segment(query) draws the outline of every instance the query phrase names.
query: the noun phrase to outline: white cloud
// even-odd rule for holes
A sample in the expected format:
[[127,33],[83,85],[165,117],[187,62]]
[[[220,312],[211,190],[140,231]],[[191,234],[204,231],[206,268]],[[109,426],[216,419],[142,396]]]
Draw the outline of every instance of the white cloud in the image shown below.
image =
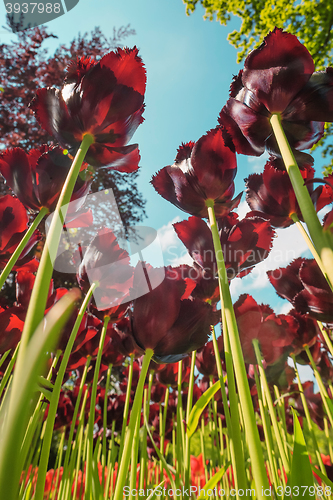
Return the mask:
[[263,170],[267,160],[268,160],[269,156],[267,152],[264,153],[264,154],[259,157],[251,156],[247,156],[247,160],[252,171],[252,173],[261,173]]
[[[276,229],[276,237],[273,241],[273,247],[268,257],[262,262],[256,265],[249,275],[240,279],[237,278],[232,281],[231,288],[233,298],[236,298],[238,295],[246,290],[250,293],[254,291],[260,291],[271,286],[266,273],[269,270],[274,270],[282,267],[286,267],[291,261],[301,256],[311,257],[308,247],[296,225],[293,225],[288,228],[280,229]],[[288,306],[290,310],[289,302]]]
[[242,201],[238,206],[236,211],[238,215],[240,220],[242,220],[251,209],[249,207],[246,201]]
[[181,264],[187,264],[191,265],[193,261],[188,253],[186,248],[178,237],[174,229],[172,224],[178,222],[182,219],[178,216],[171,221],[167,224],[158,229],[158,238],[162,249],[164,261],[164,265],[168,265],[177,266]]

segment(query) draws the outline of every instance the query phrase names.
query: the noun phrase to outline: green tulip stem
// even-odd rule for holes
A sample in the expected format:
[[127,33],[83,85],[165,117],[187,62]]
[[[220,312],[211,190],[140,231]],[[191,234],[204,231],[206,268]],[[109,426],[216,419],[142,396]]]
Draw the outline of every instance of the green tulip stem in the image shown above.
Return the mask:
[[[67,442],[67,447],[64,460],[63,469],[63,477],[67,477],[67,471],[69,463],[70,455],[72,451],[72,444],[74,433],[75,428],[77,423],[77,418],[79,411],[81,401],[84,387],[89,366],[91,361],[91,357],[89,355],[84,367],[83,373],[80,380],[79,390],[76,401],[70,429],[69,436]],[[61,499],[63,494],[66,484],[63,480],[60,485],[59,493],[58,495]]]
[[93,282],[81,306],[65,350],[62,359],[54,385],[51,398],[44,432],[44,436],[38,472],[38,477],[36,485],[36,490],[34,500],[43,500],[44,496],[45,480],[47,471],[48,461],[52,439],[54,424],[56,416],[60,394],[66,369],[73,346],[86,309],[94,291],[98,284]]
[[[146,475],[148,470],[147,464],[148,460],[147,445],[147,429],[146,425],[143,425],[143,430],[141,434],[141,449],[140,468],[139,485],[139,489],[143,489],[145,484]],[[154,371],[150,369],[148,380],[148,391],[145,387],[144,392],[143,414],[144,422],[149,422],[149,414],[151,395],[151,390],[153,382],[154,376]]]
[[125,400],[123,417],[121,434],[120,441],[120,447],[119,452],[118,461],[120,464],[123,449],[124,445],[125,435],[127,427],[127,422],[128,418],[129,410],[130,399],[132,386],[133,368],[134,354],[131,354],[130,359],[129,369],[127,383],[126,393]]
[[282,127],[280,115],[276,113],[271,116],[270,121],[288,174],[295,193],[296,198],[313,243],[320,257],[325,272],[331,284],[333,284],[333,251],[325,234],[322,228],[308,190],[304,184],[304,180],[301,174],[295,158]]
[[254,364],[254,372],[258,398],[259,407],[262,421],[267,449],[268,458],[268,462],[270,467],[271,477],[271,481],[276,489],[280,483],[278,478],[278,474],[276,460],[274,454],[274,448],[271,425],[269,418],[269,414],[265,400],[262,393],[261,388],[258,371],[258,367]]
[[280,455],[285,470],[288,475],[290,470],[289,460],[287,456],[281,436],[279,428],[275,410],[271,396],[265,372],[263,367],[262,360],[259,343],[258,339],[253,339],[252,344],[254,349],[259,371],[262,388],[265,401],[268,407],[275,437]]
[[[102,451],[102,463],[103,471],[107,464],[107,444],[106,440],[107,426],[107,418],[108,396],[110,388],[110,383],[112,368],[112,363],[110,363],[108,367],[105,386],[104,402],[103,413],[103,428]],[[102,479],[103,479],[102,483],[102,487],[104,488],[105,476],[103,473]]]
[[[196,357],[196,351],[193,351],[191,358],[191,365],[189,383],[187,399],[186,416],[186,421],[188,424],[190,414],[192,407],[193,396],[194,378],[194,372]],[[185,440],[185,488],[190,488],[190,471],[191,473],[190,467],[191,463],[190,462],[190,439],[186,431]]]
[[326,389],[323,383],[320,375],[311,353],[310,349],[308,345],[305,345],[304,348],[307,354],[310,361],[311,367],[312,367],[322,400],[329,420],[332,427],[333,427],[333,417],[330,406],[333,406],[328,403],[329,400],[331,402]]
[[[52,219],[38,269],[26,317],[24,328],[22,334],[20,350],[18,355],[17,366],[21,366],[24,355],[30,338],[43,318],[47,300],[48,292],[53,270],[53,263],[51,257],[56,255],[56,251],[58,247],[63,227],[61,220],[65,220],[68,207],[74,188],[79,173],[86,154],[94,139],[92,135],[86,134],[83,139],[79,149],[76,154],[71,167],[64,184]],[[15,393],[15,388],[13,385],[13,390]]]
[[[170,391],[169,386],[166,389],[164,401],[163,414],[162,418],[160,421],[160,449],[161,455],[164,455],[165,433],[167,417],[168,404]],[[160,483],[163,479],[163,465],[161,460],[160,463]]]
[[131,450],[133,446],[133,437],[134,435],[138,417],[141,412],[142,401],[144,385],[146,376],[153,353],[153,349],[146,349],[146,352],[143,358],[141,371],[134,399],[129,423],[125,438],[125,442],[121,459],[114,496],[113,500],[123,500],[123,488],[125,484],[131,456]]
[[312,420],[310,414],[305,395],[304,394],[303,388],[297,367],[295,356],[294,354],[291,354],[291,358],[293,359],[295,372],[296,374],[298,386],[304,411],[307,423],[308,429],[311,435],[315,452],[316,459],[320,467],[321,472],[326,476],[326,470],[322,460],[321,455],[318,444],[315,434]]
[[86,471],[85,494],[85,498],[88,500],[91,498],[96,498],[96,494],[92,494],[93,457],[93,440],[95,419],[95,415],[97,392],[97,388],[102,357],[103,350],[110,316],[105,316],[100,338],[98,352],[95,365],[93,381],[91,391],[90,404],[90,408],[88,422],[87,447],[86,452]]
[[7,358],[11,351],[11,349],[8,350],[1,355],[0,362],[0,369],[5,360]]
[[32,223],[29,227],[22,239],[7,263],[0,276],[0,291],[5,282],[21,254],[34,232],[44,217],[49,211],[47,207],[42,207],[40,211]]
[[177,469],[176,480],[176,486],[178,487],[180,483],[179,482],[182,475],[182,471],[184,464],[184,458],[183,454],[184,448],[183,434],[182,401],[182,359],[178,363],[177,386],[177,407],[176,411],[177,419],[177,432],[176,436],[177,458],[176,471]]
[[220,288],[222,316],[225,315],[234,366],[235,373],[243,416],[247,442],[249,450],[251,462],[251,468],[256,487],[257,499],[267,500],[262,491],[269,488],[264,459],[253,407],[248,380],[235,316],[233,308],[227,276],[216,219],[214,209],[214,200],[208,199],[206,203],[215,251]]
[[306,243],[320,269],[322,273],[325,277],[327,282],[333,292],[333,287],[323,266],[322,260],[321,259],[307,232],[301,223],[296,213],[294,213],[290,215],[290,217],[294,222],[302,235]]
[[18,353],[19,347],[19,343],[18,343],[13,354],[11,359],[2,377],[0,385],[0,398],[1,402],[0,405],[0,409],[1,409],[4,399],[2,398],[1,397],[4,390],[11,375],[15,365]]
[[241,429],[239,422],[238,401],[235,387],[235,383],[229,385],[229,381],[234,379],[234,375],[230,345],[225,316],[223,314],[223,326],[222,326],[227,372],[227,376],[230,405],[230,411],[229,409],[220,355],[214,326],[212,329],[212,338],[217,370],[221,388],[221,393],[223,404],[227,428],[229,436],[230,452],[230,456],[234,473],[236,494],[237,498],[239,497],[238,492],[240,488],[246,489],[247,483],[245,471],[245,464],[241,436]]
[[320,321],[317,321],[317,323],[320,329],[321,333],[332,356],[333,358],[333,347],[332,342],[326,330],[323,325]]

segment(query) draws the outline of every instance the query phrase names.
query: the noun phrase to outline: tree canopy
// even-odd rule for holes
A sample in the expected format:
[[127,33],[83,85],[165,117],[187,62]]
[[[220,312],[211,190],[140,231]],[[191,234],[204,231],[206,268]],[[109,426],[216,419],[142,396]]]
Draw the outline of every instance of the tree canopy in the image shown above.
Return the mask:
[[[260,43],[266,34],[276,26],[296,35],[301,42],[307,47],[315,62],[316,72],[332,64],[333,42],[333,5],[332,0],[206,0],[183,0],[186,6],[186,11],[188,15],[194,12],[198,3],[202,5],[205,10],[204,19],[215,20],[226,26],[233,16],[238,16],[241,20],[240,28],[229,33],[228,39],[232,45],[238,49],[238,62],[244,59],[250,51]],[[314,147],[326,145],[321,156],[326,157],[332,157],[330,167],[333,167],[333,145],[328,143],[327,139],[333,132],[333,127],[330,123],[326,128],[326,136]]]
[[[49,55],[44,43],[49,37],[57,38],[42,26],[17,32],[13,35],[16,39],[6,44],[0,42],[0,65],[1,111],[0,129],[1,143],[0,150],[11,147],[21,147],[27,150],[40,146],[44,143],[53,143],[53,138],[39,126],[32,112],[28,107],[38,88],[50,86],[60,88],[63,82],[67,65],[74,59],[78,57],[90,57],[98,59],[121,44],[125,38],[136,33],[129,25],[113,29],[113,36],[109,39],[97,27],[89,34],[79,35],[68,45],[61,44],[53,55]],[[126,174],[106,169],[100,169],[95,174],[92,188],[93,192],[103,189],[112,189],[125,226],[134,225],[143,220],[145,216],[145,201],[137,188],[136,182],[138,173]],[[0,194],[8,193],[8,189],[0,178]]]

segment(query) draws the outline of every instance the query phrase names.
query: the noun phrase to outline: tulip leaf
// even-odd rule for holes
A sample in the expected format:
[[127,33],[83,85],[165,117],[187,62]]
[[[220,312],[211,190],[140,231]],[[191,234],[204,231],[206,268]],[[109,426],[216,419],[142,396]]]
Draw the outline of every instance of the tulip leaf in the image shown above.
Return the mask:
[[[220,381],[217,381],[216,383],[206,390],[195,404],[192,409],[187,423],[187,436],[190,437],[193,435],[196,429],[201,415],[205,408],[209,402],[214,396],[216,392],[220,389]],[[226,379],[225,376],[224,383]]]
[[[24,457],[20,450],[29,419],[34,409],[34,403],[39,395],[38,382],[45,371],[47,359],[55,346],[62,330],[72,311],[75,301],[79,299],[80,293],[77,289],[73,289],[61,298],[49,311],[29,341],[23,363],[20,371],[16,368],[11,385],[5,396],[0,417],[2,421],[0,449],[3,459],[0,468],[0,492],[6,492],[6,500],[16,500],[19,484],[19,480],[22,469]],[[14,398],[11,395],[13,384],[16,377],[20,382]]]
[[[149,436],[160,461],[162,462],[163,466],[164,469],[167,475],[173,490],[175,491],[176,489],[175,483],[170,471],[171,470],[172,470],[171,466],[169,466],[165,459],[163,455],[157,446],[154,440],[148,425],[147,416],[145,416],[144,419],[146,428]],[[173,472],[175,472],[174,470],[173,468]]]
[[333,404],[332,400],[328,397],[325,398],[325,399],[329,410],[331,414],[332,418],[333,416]]
[[225,473],[230,464],[230,462],[227,463],[227,464],[211,477],[209,481],[207,482],[197,498],[197,500],[203,500],[212,496],[207,493],[207,492],[214,489]]
[[160,482],[155,488],[152,492],[147,498],[146,500],[152,500],[155,496],[157,490],[162,486],[165,481],[166,480],[164,480]]
[[300,490],[308,487],[302,496],[303,500],[313,500],[313,495],[311,496],[309,492],[309,488],[310,486],[314,487],[314,478],[312,471],[308,453],[305,442],[303,433],[297,416],[295,410],[292,409],[294,418],[294,445],[291,468],[290,481],[291,489],[297,486]]

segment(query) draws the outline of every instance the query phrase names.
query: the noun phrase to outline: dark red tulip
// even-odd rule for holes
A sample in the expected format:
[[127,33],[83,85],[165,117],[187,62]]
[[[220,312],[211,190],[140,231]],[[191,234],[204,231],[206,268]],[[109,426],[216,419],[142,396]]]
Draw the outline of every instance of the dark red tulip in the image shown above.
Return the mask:
[[164,401],[165,397],[166,389],[166,387],[160,383],[158,383],[155,379],[154,381],[151,390],[151,400],[154,402],[160,403]]
[[[253,269],[254,265],[265,259],[268,255],[272,246],[272,241],[275,234],[268,221],[256,216],[246,216],[243,220],[239,221],[236,213],[231,213],[218,220],[218,224],[222,250],[229,280],[237,276],[243,276],[249,273]],[[188,250],[191,256],[194,260],[207,274],[207,278],[217,276],[217,267],[212,237],[211,232],[208,226],[202,219],[195,217],[191,217],[188,221],[184,221],[174,224],[177,234]]]
[[137,169],[140,157],[137,144],[127,146],[128,142],[139,125],[143,120],[142,115],[144,108],[143,104],[146,82],[146,73],[141,59],[138,55],[138,51],[136,47],[132,49],[124,48],[107,54],[97,62],[87,58],[80,58],[69,66],[65,83],[60,91],[54,88],[46,88],[38,90],[37,94],[30,106],[34,112],[41,126],[65,148],[69,149],[74,153],[78,148],[85,134],[90,134],[94,136],[94,142],[90,147],[86,156],[86,161],[95,167],[104,166],[123,172],[131,172]]
[[236,156],[228,135],[220,128],[215,128],[204,135],[195,143],[191,142],[180,146],[173,165],[165,167],[154,176],[151,182],[158,193],[164,198],[172,203],[185,212],[200,217],[209,217],[205,203],[208,198],[214,200],[216,216],[221,216],[227,213],[238,205],[241,195],[232,200],[234,193],[234,179],[237,171]]
[[54,429],[59,429],[64,426],[70,426],[73,420],[74,408],[72,401],[68,394],[63,389],[60,394],[59,401],[57,408],[56,418],[55,420]]
[[[177,388],[178,382],[178,371],[179,363],[170,363],[165,365],[162,369],[157,372],[157,380],[164,386],[168,387]],[[182,367],[182,383],[189,380],[190,370],[190,366],[191,362],[189,357],[183,358]]]
[[110,229],[104,228],[99,230],[97,234],[87,248],[84,254],[78,273],[77,277],[79,285],[83,290],[87,291],[93,282],[98,282],[98,287],[94,293],[94,297],[98,299],[97,309],[101,310],[110,310],[110,307],[115,307],[122,303],[128,302],[130,289],[132,285],[133,273],[133,269],[130,265],[130,259],[128,253],[119,246],[115,235]]
[[123,303],[125,304],[120,304],[118,305],[105,310],[99,310],[92,304],[90,304],[90,309],[92,313],[100,319],[102,320],[106,317],[104,316],[109,316],[111,324],[112,323],[116,323],[121,322],[122,319],[126,314],[129,308],[130,304],[131,303]]
[[246,363],[257,364],[255,354],[252,343],[253,339],[258,339],[262,355],[267,365],[275,364],[286,351],[286,348],[290,346],[294,336],[294,331],[297,326],[297,321],[289,315],[275,315],[269,307],[264,305],[259,305],[249,294],[242,294],[234,305],[235,314],[238,326],[241,343],[245,361]]
[[[16,289],[16,305],[21,306],[27,310],[29,303],[36,276],[33,273],[22,270],[18,270],[15,277]],[[57,290],[62,294],[59,296],[54,294],[53,285],[53,280],[51,280],[47,296],[48,296],[47,308],[45,312],[46,314],[58,299],[59,300],[63,294],[68,292],[67,289],[62,288]]]
[[116,333],[118,337],[118,348],[121,353],[125,356],[130,356],[133,354],[135,358],[141,357],[144,353],[142,349],[139,348],[134,339],[132,331],[132,326],[131,321],[128,317],[124,317],[119,321],[113,325],[113,328]]
[[[155,358],[162,362],[175,362],[184,355],[204,345],[210,332],[210,326],[215,320],[211,306],[197,299],[188,298],[190,292],[186,292],[186,282],[175,269],[166,268],[164,281],[148,293],[134,300],[133,313],[133,335],[138,345],[144,349],[151,348],[154,352]],[[144,279],[137,266],[134,275],[133,289],[143,290],[146,283],[141,282]],[[160,269],[148,269],[152,282],[156,273],[160,273]]]
[[292,342],[292,346],[294,347],[294,354],[298,354],[303,350],[305,346],[312,347],[315,343],[320,332],[317,322],[315,321],[307,315],[301,314],[294,309],[288,313],[293,316],[297,320],[298,324],[298,328],[295,332],[295,336]]
[[[310,348],[310,352],[315,364],[318,365],[322,359],[322,355],[324,351],[322,349],[322,344],[317,338],[316,341]],[[296,357],[296,361],[298,364],[305,365],[311,365],[308,354],[304,349],[303,351],[299,353]]]
[[[207,377],[212,376],[217,377],[217,372],[216,361],[213,344],[213,341],[211,340],[202,348],[197,352],[196,357],[196,367],[200,373]],[[222,353],[224,349],[223,341],[223,337],[221,335],[217,340],[219,352]]]
[[333,122],[333,68],[327,68],[325,72],[314,73],[314,63],[310,54],[294,35],[276,28],[267,35],[259,48],[251,52],[245,60],[244,67],[232,83],[230,91],[230,99],[221,111],[220,118],[232,136],[237,152],[244,154],[261,155],[266,147],[273,152],[280,154],[275,141],[272,137],[272,130],[269,120],[272,113],[279,113],[282,120],[282,125],[291,146],[299,151],[312,147],[324,134],[324,121]]
[[322,322],[333,323],[333,293],[314,259],[298,258],[285,268],[280,268],[273,271],[268,271],[267,274],[269,279],[279,296],[290,301],[297,311],[303,314],[309,313],[309,316]]
[[[18,199],[8,195],[0,197],[0,268],[4,268],[10,258],[26,232],[28,228],[28,217],[25,208]],[[28,255],[31,250],[41,238],[39,231],[35,231],[22,252],[14,268],[17,269],[23,266],[25,270],[33,272],[37,270],[38,265],[38,261],[34,258]]]
[[[282,161],[278,158],[271,157],[266,164],[262,174],[252,174],[246,180],[246,201],[255,214],[268,219],[273,227],[287,227],[294,223],[291,217],[292,214],[296,214],[299,219],[303,220],[302,216],[288,173],[281,169]],[[300,171],[309,191],[312,200],[317,211],[321,210],[325,206],[333,201],[333,191],[331,187],[318,186],[315,190],[313,187],[314,170],[310,163],[304,163]]]
[[[325,412],[323,406],[323,402],[320,393],[314,393],[314,383],[311,381],[307,381],[303,383],[303,392],[306,399],[307,404],[310,414],[311,420],[319,426],[324,431],[324,420]],[[304,417],[305,415],[300,394],[295,400],[295,406],[296,410],[300,412]]]
[[21,338],[23,328],[26,314],[26,310],[22,307],[15,306],[5,309],[0,306],[0,354],[4,353],[10,349],[14,349],[17,345]]
[[[333,378],[333,368],[331,360],[327,353],[328,352],[323,351],[321,354],[321,358],[319,363],[317,366],[321,378],[324,383],[327,384],[331,382]],[[332,395],[330,395],[330,398],[332,398]]]
[[120,352],[120,348],[121,342],[118,334],[111,324],[109,324],[107,330],[107,336],[103,352],[103,356],[102,360],[104,364],[115,366],[121,366],[124,360],[124,353]]
[[[60,147],[51,147],[44,145],[37,149],[33,149],[27,153],[20,148],[7,149],[0,157],[0,172],[5,179],[7,184],[27,209],[33,212],[39,212],[42,207],[47,207],[51,212],[55,209],[60,193],[72,163],[71,159],[66,155]],[[91,177],[89,173],[84,173],[82,178],[79,176],[74,188],[72,197],[72,201],[79,199],[84,199],[90,189]]]

